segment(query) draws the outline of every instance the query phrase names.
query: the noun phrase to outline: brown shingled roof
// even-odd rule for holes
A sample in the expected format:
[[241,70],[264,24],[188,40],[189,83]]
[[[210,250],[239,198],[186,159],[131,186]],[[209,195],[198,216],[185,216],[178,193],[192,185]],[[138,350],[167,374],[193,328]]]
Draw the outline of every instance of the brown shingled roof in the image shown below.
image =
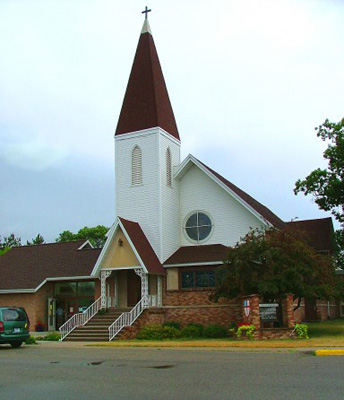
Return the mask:
[[179,140],[178,130],[166,86],[156,49],[153,38],[150,32],[146,32],[141,34],[137,48],[124,99],[115,135],[119,135],[155,127],[160,127]]
[[227,257],[228,248],[221,244],[215,244],[211,245],[185,246],[179,248],[177,251],[164,262],[164,265],[191,263],[195,263],[218,262],[216,261],[222,262]]
[[287,222],[287,224],[296,228],[306,234],[306,238],[309,242],[309,245],[319,252],[333,252],[334,248],[334,230],[331,216],[327,218],[307,220],[302,220]]
[[137,222],[130,221],[120,217],[119,218],[126,232],[129,236],[132,242],[142,261],[147,269],[148,273],[155,274],[165,274],[165,271],[157,256],[140,226]]
[[22,289],[31,290],[36,289],[45,279],[63,277],[89,276],[95,264],[100,253],[100,249],[85,248],[77,250],[86,240],[78,240],[78,241],[55,243],[29,246],[15,247],[0,257],[0,290],[18,290]]
[[212,169],[200,161],[198,160],[201,164],[223,183],[231,190],[235,193],[245,202],[256,211],[264,218],[273,226],[279,229],[283,228],[284,223],[281,219],[265,206],[259,202],[242,190]]

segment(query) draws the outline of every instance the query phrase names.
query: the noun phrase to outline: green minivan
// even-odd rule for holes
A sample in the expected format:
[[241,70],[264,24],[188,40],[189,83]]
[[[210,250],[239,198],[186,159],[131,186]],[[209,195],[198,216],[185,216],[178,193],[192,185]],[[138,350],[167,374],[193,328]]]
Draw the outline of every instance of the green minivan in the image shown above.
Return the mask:
[[20,347],[23,342],[30,337],[29,330],[29,319],[23,307],[0,307],[0,344],[9,344],[13,347],[16,348]]

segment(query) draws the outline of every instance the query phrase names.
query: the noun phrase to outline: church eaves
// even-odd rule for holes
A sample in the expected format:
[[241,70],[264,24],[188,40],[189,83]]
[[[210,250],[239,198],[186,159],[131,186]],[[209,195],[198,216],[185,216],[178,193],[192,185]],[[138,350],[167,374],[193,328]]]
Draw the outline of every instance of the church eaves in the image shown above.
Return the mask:
[[138,44],[124,99],[115,134],[116,136],[128,133],[156,127],[160,127],[178,140],[180,140],[176,123],[156,49],[147,18],[144,23]]

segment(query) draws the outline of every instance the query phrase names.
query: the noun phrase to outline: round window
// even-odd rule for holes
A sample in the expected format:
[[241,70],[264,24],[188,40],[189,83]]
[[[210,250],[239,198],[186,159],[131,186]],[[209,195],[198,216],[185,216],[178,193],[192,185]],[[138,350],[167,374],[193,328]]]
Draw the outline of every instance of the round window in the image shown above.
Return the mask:
[[212,224],[211,220],[209,216],[202,212],[194,212],[187,220],[185,226],[185,230],[187,235],[192,241],[201,242],[205,240],[210,234],[212,229]]

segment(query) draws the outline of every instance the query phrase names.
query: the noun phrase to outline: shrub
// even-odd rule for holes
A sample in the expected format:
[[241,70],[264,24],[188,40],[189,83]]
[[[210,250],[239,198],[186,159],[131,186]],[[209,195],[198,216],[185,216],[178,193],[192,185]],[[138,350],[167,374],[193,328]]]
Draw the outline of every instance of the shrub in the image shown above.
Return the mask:
[[198,338],[203,336],[204,327],[202,324],[196,323],[188,323],[182,330],[182,337],[191,338]]
[[233,321],[229,324],[229,329],[232,330],[236,330],[237,326],[237,323]]
[[59,333],[55,332],[49,334],[44,337],[44,340],[49,341],[59,341],[61,336]]
[[147,325],[141,328],[141,329],[137,336],[137,339],[144,340],[156,340],[171,339],[175,339],[181,337],[181,331],[173,327],[169,326],[164,326],[157,324],[150,324],[152,325]]
[[55,332],[54,332],[44,336],[40,336],[36,337],[36,340],[41,341],[59,341],[61,336],[59,333]]
[[219,338],[226,337],[227,335],[227,330],[224,326],[217,324],[210,324],[204,328],[203,335],[204,337],[209,338]]
[[178,330],[181,330],[181,324],[179,322],[175,321],[168,321],[163,324],[164,327],[170,327],[174,328]]
[[163,339],[176,339],[181,337],[181,332],[180,330],[173,327],[165,326],[163,328]]
[[253,334],[256,329],[257,328],[253,325],[243,324],[239,326],[236,334],[238,338],[240,338],[244,335],[245,335],[250,339],[254,338],[253,337]]
[[295,326],[295,330],[297,334],[299,339],[309,339],[308,332],[308,326],[305,324],[296,324]]
[[29,338],[25,340],[25,343],[29,345],[34,344],[36,344],[36,338],[34,336],[30,336]]

